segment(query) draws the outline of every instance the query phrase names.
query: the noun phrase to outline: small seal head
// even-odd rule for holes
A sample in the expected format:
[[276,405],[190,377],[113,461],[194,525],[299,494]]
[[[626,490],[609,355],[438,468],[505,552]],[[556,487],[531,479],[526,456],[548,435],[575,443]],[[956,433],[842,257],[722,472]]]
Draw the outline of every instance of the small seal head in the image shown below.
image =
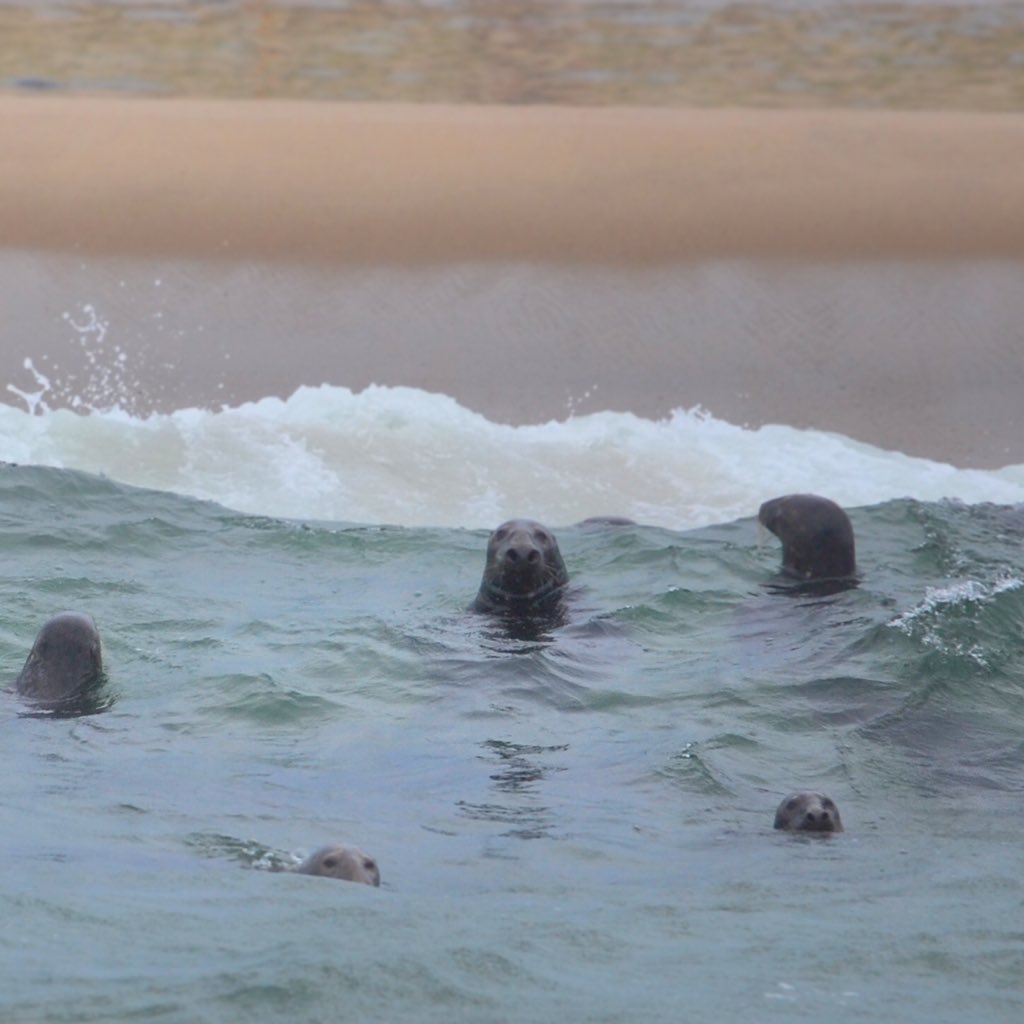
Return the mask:
[[832,799],[822,793],[801,791],[790,794],[780,804],[776,812],[774,823],[774,829],[820,833],[836,833],[844,831],[838,808]]
[[54,710],[70,707],[88,696],[100,684],[102,673],[102,654],[100,637],[93,619],[85,613],[64,612],[48,620],[38,634],[24,666],[14,683],[17,692],[40,706]]
[[514,519],[501,524],[491,535],[488,542],[485,569],[474,607],[479,611],[517,610],[530,611],[556,602],[568,584],[568,574],[554,535],[541,523],[528,519]]
[[760,506],[758,520],[783,543],[783,572],[800,580],[840,579],[853,577],[856,571],[854,533],[849,517],[841,507],[827,498],[809,494],[792,494],[771,499]]
[[339,845],[321,847],[293,870],[298,873],[322,876],[370,885],[376,887],[380,885],[380,873],[376,860],[357,848]]

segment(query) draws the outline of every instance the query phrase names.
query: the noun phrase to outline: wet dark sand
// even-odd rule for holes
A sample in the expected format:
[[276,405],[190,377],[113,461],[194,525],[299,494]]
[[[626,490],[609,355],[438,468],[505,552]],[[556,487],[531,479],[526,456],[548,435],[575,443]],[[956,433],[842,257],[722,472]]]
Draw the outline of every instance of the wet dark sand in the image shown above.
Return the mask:
[[[1024,437],[1019,410],[1024,368],[1024,115],[948,113],[517,108],[183,101],[7,98],[0,100],[0,134],[20,143],[0,150],[0,306],[7,315],[0,352],[1,381],[33,391],[25,357],[51,380],[50,405],[117,402],[136,414],[288,394],[300,384],[405,384],[443,392],[497,420],[525,423],[610,407],[653,417],[700,403],[720,418],[754,426],[770,421],[836,431],[886,447],[975,467],[1024,462]],[[84,332],[90,303],[106,329]]]

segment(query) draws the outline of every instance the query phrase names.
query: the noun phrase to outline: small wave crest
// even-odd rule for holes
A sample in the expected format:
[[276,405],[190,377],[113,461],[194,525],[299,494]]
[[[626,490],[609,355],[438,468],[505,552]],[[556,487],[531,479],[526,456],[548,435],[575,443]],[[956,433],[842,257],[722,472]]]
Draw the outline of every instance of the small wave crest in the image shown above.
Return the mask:
[[1004,592],[1016,590],[1024,586],[1024,582],[1015,577],[1007,577],[989,585],[975,580],[960,581],[947,586],[936,588],[928,588],[922,601],[913,608],[898,615],[890,624],[894,628],[909,633],[916,622],[946,607],[964,606],[983,601]]
[[957,581],[945,586],[927,588],[924,598],[915,606],[903,612],[890,621],[889,626],[939,654],[957,659],[965,659],[984,669],[992,669],[1003,660],[998,651],[1005,645],[1006,630],[1001,624],[989,629],[978,619],[989,614],[989,608],[1000,595],[1017,591],[1024,587],[1024,581],[1012,574],[988,583],[972,579]]

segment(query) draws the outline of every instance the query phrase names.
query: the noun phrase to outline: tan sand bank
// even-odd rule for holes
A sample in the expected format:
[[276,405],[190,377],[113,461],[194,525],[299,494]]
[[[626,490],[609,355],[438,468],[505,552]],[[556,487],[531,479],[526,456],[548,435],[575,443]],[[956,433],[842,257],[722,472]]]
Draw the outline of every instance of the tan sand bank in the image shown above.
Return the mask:
[[999,114],[524,108],[204,101],[0,98],[0,137],[16,142],[0,147],[0,241],[3,245],[125,255],[389,264],[497,259],[631,264],[723,257],[870,258],[1018,257],[1024,254],[1024,115]]

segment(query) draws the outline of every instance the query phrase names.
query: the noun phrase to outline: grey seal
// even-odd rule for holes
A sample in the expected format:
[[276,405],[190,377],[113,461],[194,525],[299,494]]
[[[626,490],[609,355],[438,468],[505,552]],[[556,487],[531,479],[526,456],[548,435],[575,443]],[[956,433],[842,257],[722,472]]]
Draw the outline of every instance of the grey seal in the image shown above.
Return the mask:
[[814,494],[791,494],[769,500],[760,505],[758,520],[783,543],[783,572],[800,580],[842,579],[853,577],[856,572],[854,533],[849,517],[839,505],[829,499]]
[[89,615],[78,612],[64,612],[48,620],[40,629],[23,668],[15,681],[15,691],[39,706],[55,710],[74,705],[88,696],[102,681],[103,664],[101,639],[94,620]]
[[831,798],[821,793],[805,791],[798,791],[787,796],[780,804],[776,812],[774,823],[774,829],[823,833],[836,833],[844,831],[837,805]]
[[293,870],[297,873],[322,876],[365,884],[377,887],[380,883],[380,872],[376,860],[357,848],[341,845],[324,846],[313,853]]
[[614,528],[632,526],[638,525],[635,521],[627,517],[615,515],[605,515],[588,517],[577,524],[580,528],[587,530],[598,530],[606,528]]
[[529,612],[549,608],[561,598],[568,584],[568,574],[555,537],[547,527],[533,519],[512,519],[498,526],[491,534],[488,543],[483,578],[473,607],[478,611],[508,611]]

